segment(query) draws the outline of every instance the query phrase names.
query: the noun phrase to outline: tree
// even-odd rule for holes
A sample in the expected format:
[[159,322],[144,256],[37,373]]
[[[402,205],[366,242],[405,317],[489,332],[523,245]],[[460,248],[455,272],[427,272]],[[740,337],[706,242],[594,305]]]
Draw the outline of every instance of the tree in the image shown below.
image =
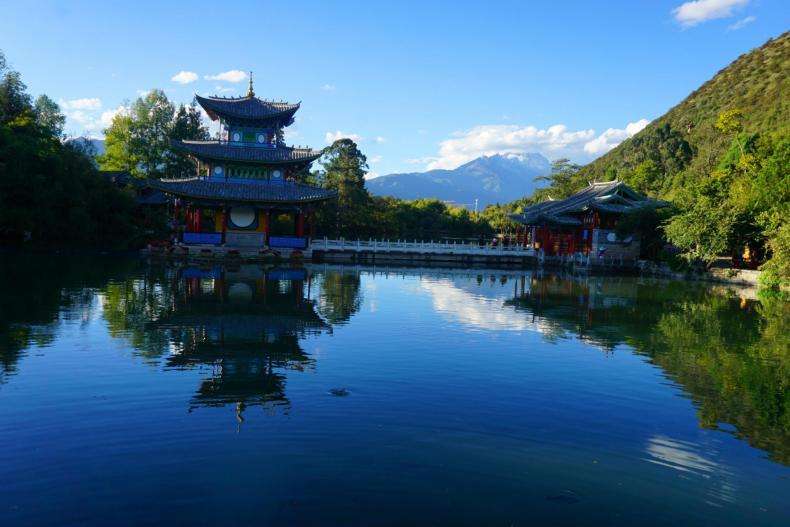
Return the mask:
[[735,136],[736,138],[736,142],[739,148],[742,157],[744,154],[744,148],[740,141],[738,141],[737,137],[743,130],[744,115],[742,110],[738,109],[731,109],[720,113],[714,125],[714,127],[726,137]]
[[648,159],[639,164],[632,172],[625,175],[623,179],[626,183],[639,192],[647,194],[656,194],[660,188],[663,176],[663,172],[656,162],[651,159]]
[[[324,207],[319,221],[325,230],[334,230],[341,233],[349,233],[363,229],[366,222],[370,197],[365,187],[365,175],[368,169],[367,158],[359,149],[356,143],[352,139],[344,138],[336,141],[324,150],[321,163],[322,169],[317,178],[324,188],[335,190],[338,196],[335,202]],[[331,229],[333,222],[336,229]]]
[[99,160],[102,170],[128,170],[136,177],[182,177],[194,174],[194,166],[185,155],[172,147],[172,141],[180,139],[205,140],[209,137],[208,130],[203,124],[200,114],[195,105],[175,107],[161,90],[153,90],[143,97],[138,98],[127,112],[122,112],[115,116],[110,127],[105,132],[105,153]]
[[18,117],[25,111],[32,111],[30,96],[27,94],[25,85],[22,81],[19,73],[8,68],[7,62],[4,54],[0,50],[0,122],[8,122]]
[[55,103],[45,96],[39,97],[34,107],[17,72],[9,70],[0,52],[0,239],[7,243],[20,244],[26,242],[51,246],[83,246],[96,245],[104,247],[126,246],[135,236],[132,220],[133,200],[98,174],[92,160],[78,148],[61,141],[63,119]]
[[571,162],[568,158],[561,158],[552,162],[552,172],[547,176],[540,176],[534,179],[537,181],[549,181],[549,187],[536,191],[535,196],[540,201],[550,198],[555,199],[562,199],[571,195],[577,190],[580,185],[577,176],[582,166]]
[[50,98],[46,95],[40,95],[35,102],[34,109],[36,116],[37,123],[51,135],[60,138],[63,134],[63,130],[65,123],[65,117],[61,112],[59,106]]
[[[174,117],[169,134],[169,140],[209,140],[209,134],[208,129],[204,124],[194,101],[188,106],[181,104]],[[165,172],[168,177],[178,178],[192,176],[195,172],[194,162],[186,154],[170,149],[165,164]]]

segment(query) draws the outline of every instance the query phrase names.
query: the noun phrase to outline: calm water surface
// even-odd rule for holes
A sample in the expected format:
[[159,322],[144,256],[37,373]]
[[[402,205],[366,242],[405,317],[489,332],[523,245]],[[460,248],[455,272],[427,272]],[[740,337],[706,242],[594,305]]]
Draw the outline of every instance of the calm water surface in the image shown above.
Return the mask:
[[136,260],[3,255],[0,264],[5,284],[0,292],[0,525],[687,525],[790,525],[790,307],[778,301],[751,301],[694,284],[623,278],[557,276],[526,271],[407,270],[312,266],[292,270],[248,266],[207,268],[154,265]]

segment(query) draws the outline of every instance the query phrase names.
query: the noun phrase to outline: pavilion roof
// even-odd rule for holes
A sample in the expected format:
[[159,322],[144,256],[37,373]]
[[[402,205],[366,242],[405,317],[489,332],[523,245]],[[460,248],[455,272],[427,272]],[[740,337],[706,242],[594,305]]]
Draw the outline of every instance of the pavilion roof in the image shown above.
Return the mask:
[[666,206],[665,202],[652,199],[638,193],[622,182],[617,180],[609,182],[594,183],[577,193],[563,200],[550,200],[528,207],[520,214],[509,215],[513,220],[528,225],[550,224],[567,225],[578,225],[582,223],[573,215],[590,210],[596,210],[609,213],[625,213],[643,208]]
[[274,203],[304,203],[320,201],[336,197],[335,191],[307,185],[291,181],[250,180],[243,182],[216,180],[201,178],[189,178],[174,180],[149,180],[148,185],[152,188],[160,190],[169,194],[199,200],[230,202],[244,202],[253,203],[257,202]]
[[309,163],[321,156],[321,152],[306,148],[297,148],[280,146],[273,148],[254,146],[234,145],[219,141],[173,141],[173,146],[178,149],[200,158],[219,160],[275,164]]
[[300,103],[293,104],[285,102],[278,102],[261,99],[252,95],[229,98],[212,96],[206,97],[195,95],[197,101],[205,110],[212,120],[216,120],[221,117],[226,119],[252,121],[278,119],[285,122],[282,124],[290,124],[293,114],[300,108]]

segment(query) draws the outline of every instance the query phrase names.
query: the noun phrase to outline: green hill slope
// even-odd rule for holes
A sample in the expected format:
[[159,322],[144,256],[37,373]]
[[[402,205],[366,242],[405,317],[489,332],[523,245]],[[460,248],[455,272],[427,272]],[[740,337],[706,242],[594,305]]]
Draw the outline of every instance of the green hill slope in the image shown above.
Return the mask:
[[[639,191],[668,200],[672,206],[643,218],[634,218],[634,227],[643,225],[642,236],[654,240],[653,247],[662,247],[669,240],[689,262],[713,263],[717,257],[726,255],[751,267],[762,263],[762,281],[768,288],[790,290],[790,120],[790,35],[789,31],[737,59],[664,115],[651,123],[642,131],[597,160],[581,168],[567,164],[552,173],[549,187],[538,191],[524,202],[540,201],[549,197],[562,198],[584,187],[593,180],[604,181],[621,179]],[[515,202],[508,207],[517,208],[522,202]]]
[[[741,56],[664,115],[651,123],[641,132],[583,168],[579,174],[582,185],[589,180],[606,180],[620,177],[646,160],[652,160],[667,179],[689,168],[693,172],[711,170],[731,144],[713,127],[719,115],[725,110],[740,109],[744,114],[743,125],[745,133],[787,132],[790,126],[790,31],[786,33]],[[665,184],[659,194],[667,194],[671,189]]]

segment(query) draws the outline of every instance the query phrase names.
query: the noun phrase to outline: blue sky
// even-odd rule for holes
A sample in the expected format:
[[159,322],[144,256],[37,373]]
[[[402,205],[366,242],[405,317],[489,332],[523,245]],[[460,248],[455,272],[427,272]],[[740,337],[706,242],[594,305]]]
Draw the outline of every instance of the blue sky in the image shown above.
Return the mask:
[[189,102],[195,94],[243,95],[247,79],[237,72],[254,71],[256,93],[262,97],[304,102],[288,137],[289,142],[321,148],[332,138],[345,135],[355,138],[369,158],[373,174],[454,167],[480,154],[540,152],[551,158],[566,156],[582,163],[600,155],[660,115],[741,54],[790,29],[790,8],[785,0],[746,0],[554,2],[258,2],[214,0],[209,2],[0,1],[0,47],[13,67],[20,71],[32,94],[45,93],[61,103],[68,116],[68,134],[99,136],[113,114],[146,90],[161,87],[175,102]]

